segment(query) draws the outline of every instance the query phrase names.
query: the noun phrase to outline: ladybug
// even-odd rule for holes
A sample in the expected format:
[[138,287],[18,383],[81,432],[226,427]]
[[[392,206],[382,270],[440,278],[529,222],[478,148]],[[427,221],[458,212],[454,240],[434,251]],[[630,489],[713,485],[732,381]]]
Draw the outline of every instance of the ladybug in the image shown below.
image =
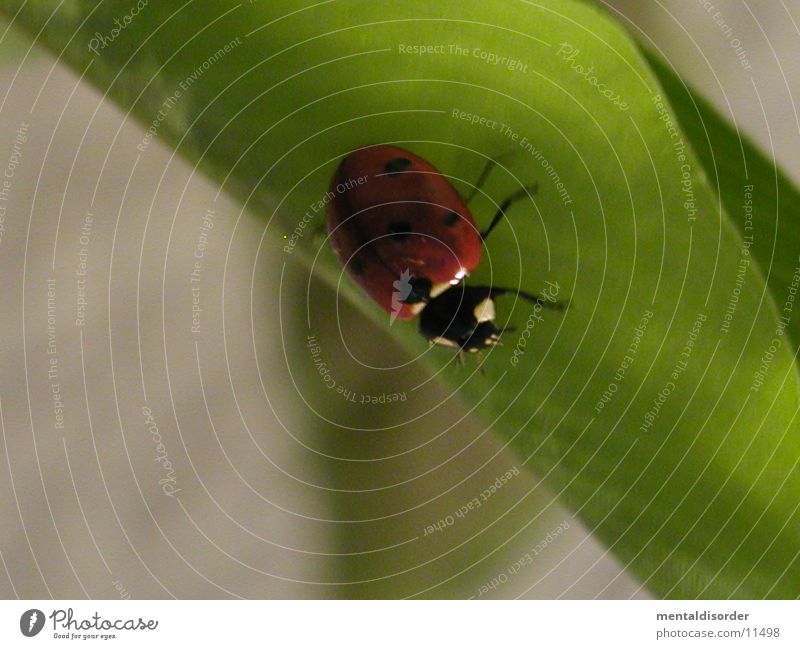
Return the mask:
[[[334,251],[355,282],[395,319],[407,320],[420,316],[420,333],[431,342],[474,353],[499,342],[501,330],[494,325],[495,311],[493,298],[514,293],[527,301],[547,307],[562,308],[562,304],[522,291],[490,286],[466,286],[464,280],[479,264],[482,245],[513,202],[528,195],[527,187],[503,201],[487,229],[479,230],[465,201],[438,169],[421,157],[396,146],[376,145],[355,150],[342,160],[333,176],[327,197],[327,229]],[[478,182],[479,186],[491,170],[491,161]]]

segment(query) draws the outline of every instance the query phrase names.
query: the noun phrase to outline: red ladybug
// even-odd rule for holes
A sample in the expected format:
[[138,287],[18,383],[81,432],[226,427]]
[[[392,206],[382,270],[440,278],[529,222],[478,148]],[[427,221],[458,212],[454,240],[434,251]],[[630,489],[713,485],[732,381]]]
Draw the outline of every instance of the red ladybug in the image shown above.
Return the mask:
[[[454,187],[435,167],[421,157],[399,147],[378,145],[356,150],[343,159],[333,177],[328,195],[327,229],[335,252],[354,280],[393,318],[408,320],[420,314],[420,332],[429,341],[472,352],[498,343],[500,331],[493,323],[495,315],[493,297],[510,293],[544,306],[560,308],[561,304],[522,291],[488,286],[467,287],[462,280],[479,264],[482,244],[513,202],[527,195],[525,188],[503,202],[490,224],[483,232],[478,229],[467,205]],[[488,166],[481,180],[488,174]]]

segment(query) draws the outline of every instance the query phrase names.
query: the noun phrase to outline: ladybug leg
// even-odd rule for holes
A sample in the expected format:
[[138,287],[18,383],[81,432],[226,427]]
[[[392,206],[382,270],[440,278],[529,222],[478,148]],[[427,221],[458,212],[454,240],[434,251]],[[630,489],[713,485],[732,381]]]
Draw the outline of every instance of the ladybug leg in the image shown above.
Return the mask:
[[482,353],[483,352],[479,351],[476,354],[476,360],[478,364],[478,368],[481,374],[481,376],[485,376],[486,374],[485,369],[483,365],[483,358]]
[[[556,310],[563,310],[569,306],[569,301],[565,302],[558,301],[519,290],[494,286],[490,288],[492,296],[502,296],[508,294],[514,294],[532,303],[548,308]],[[503,330],[513,330],[513,328],[507,328]]]
[[522,188],[507,198],[501,203],[490,224],[480,235],[481,239],[485,241],[491,232],[506,215],[506,211],[515,203],[531,195],[535,195],[538,190],[538,183],[533,183],[530,185]]

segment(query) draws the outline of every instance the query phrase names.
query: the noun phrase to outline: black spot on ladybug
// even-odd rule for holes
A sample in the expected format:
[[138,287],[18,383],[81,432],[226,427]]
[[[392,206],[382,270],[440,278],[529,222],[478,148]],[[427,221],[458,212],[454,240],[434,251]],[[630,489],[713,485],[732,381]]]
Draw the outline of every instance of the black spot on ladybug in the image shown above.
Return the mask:
[[400,157],[393,159],[386,163],[384,167],[385,174],[393,175],[401,173],[407,170],[412,164],[409,159]]
[[350,267],[353,273],[360,276],[364,274],[364,268],[362,262],[357,259],[355,259],[351,262]]
[[450,211],[443,219],[443,221],[446,226],[451,227],[455,225],[459,221],[460,217],[458,213]]
[[401,241],[407,239],[412,233],[411,224],[407,221],[396,221],[389,224],[389,232],[392,237],[393,238]]

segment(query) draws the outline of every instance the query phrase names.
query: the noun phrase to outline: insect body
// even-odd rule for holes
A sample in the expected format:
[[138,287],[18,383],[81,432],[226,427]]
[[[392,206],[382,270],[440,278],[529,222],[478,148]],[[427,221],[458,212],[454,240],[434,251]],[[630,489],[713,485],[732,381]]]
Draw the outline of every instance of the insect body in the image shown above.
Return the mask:
[[[493,323],[495,316],[493,297],[511,293],[536,303],[559,308],[560,304],[528,293],[497,287],[467,287],[463,281],[479,263],[483,241],[502,218],[511,203],[527,194],[525,189],[504,201],[488,228],[482,232],[478,229],[467,205],[458,192],[436,168],[424,159],[399,147],[379,145],[356,150],[341,162],[332,179],[330,195],[335,196],[328,204],[327,226],[334,250],[354,280],[393,318],[408,320],[420,314],[420,331],[429,341],[469,351],[477,351],[498,343],[500,331]],[[362,184],[353,181],[357,178],[366,179]]]

